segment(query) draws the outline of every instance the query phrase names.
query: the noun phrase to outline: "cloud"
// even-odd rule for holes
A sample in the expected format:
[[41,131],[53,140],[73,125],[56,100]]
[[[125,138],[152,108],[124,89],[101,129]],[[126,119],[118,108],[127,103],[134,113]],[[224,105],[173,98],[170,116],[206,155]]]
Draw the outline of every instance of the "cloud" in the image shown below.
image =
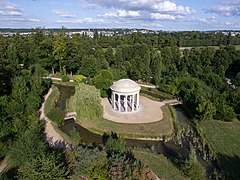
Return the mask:
[[2,22],[4,23],[0,23],[0,26],[7,27],[5,26],[10,26],[15,24],[19,27],[20,26],[24,26],[27,24],[34,23],[32,24],[37,23],[37,25],[40,21],[39,19],[34,17],[30,17],[24,14],[23,9],[22,9],[16,4],[11,2],[5,1],[7,2],[0,2],[0,22]]
[[87,24],[98,23],[102,23],[105,21],[102,19],[94,19],[90,17],[86,17],[88,18],[79,19],[71,20],[57,20],[57,23],[62,23],[77,24],[84,24],[82,23]]
[[21,16],[22,14],[22,9],[17,6],[17,4],[9,2],[0,2],[0,16]]
[[191,14],[191,10],[192,11],[188,6],[186,7],[182,6],[178,6],[174,3],[170,1],[160,1],[162,2],[157,2],[152,4],[152,9],[156,11],[156,12],[167,13],[183,15],[186,15]]
[[109,18],[114,18],[121,17],[119,18],[130,17],[139,17],[140,15],[141,14],[137,11],[131,11],[121,10],[117,10],[117,12],[113,12],[101,14],[98,14],[98,17]]
[[66,11],[57,10],[53,10],[52,12],[61,17],[66,18],[73,18],[77,17],[77,16]]
[[240,23],[238,22],[233,22],[225,21],[218,19],[217,18],[213,16],[214,17],[204,18],[195,18],[194,21],[200,23],[200,24],[205,25],[209,27],[220,28],[220,27],[223,28],[227,27],[230,28],[240,28]]
[[177,18],[173,15],[165,14],[155,13],[151,13],[151,19],[160,20],[174,20]]
[[28,18],[17,17],[13,18],[0,18],[1,21],[16,22],[40,22],[40,20],[36,18]]
[[115,1],[109,0],[86,0],[86,2],[83,6],[88,7],[95,8],[99,6],[101,7],[112,8],[117,9],[117,12],[113,13],[112,11],[111,13],[107,12],[102,14],[99,14],[99,17],[107,18],[118,17],[127,17],[125,18],[134,17],[144,18],[149,17],[153,17],[153,19],[178,19],[175,17],[180,16],[184,17],[191,14],[195,12],[194,10],[187,6],[182,6],[170,1],[171,0],[113,0]]
[[206,8],[203,10],[207,13],[213,13],[217,14],[221,16],[225,16],[229,17],[231,16],[240,17],[240,1],[233,1],[235,2],[231,2],[223,3],[217,6],[213,7]]
[[148,27],[159,28],[163,27],[163,25],[159,23],[150,22],[147,22],[139,24],[143,27],[150,28]]

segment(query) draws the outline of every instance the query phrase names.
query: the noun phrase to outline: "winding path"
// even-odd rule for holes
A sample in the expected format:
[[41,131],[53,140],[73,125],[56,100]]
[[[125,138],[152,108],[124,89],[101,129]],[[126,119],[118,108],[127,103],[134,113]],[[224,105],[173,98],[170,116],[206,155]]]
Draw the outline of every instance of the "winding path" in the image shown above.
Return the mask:
[[8,164],[8,157],[5,157],[3,161],[1,162],[0,167],[0,174],[7,168]]
[[44,134],[45,132],[45,137],[48,143],[51,147],[60,148],[66,148],[68,145],[69,144],[65,142],[63,137],[55,130],[52,123],[50,119],[46,116],[44,111],[45,103],[47,99],[52,92],[52,88],[50,88],[48,92],[44,97],[44,101],[39,111],[40,111],[40,120],[43,120],[45,123],[45,129]]

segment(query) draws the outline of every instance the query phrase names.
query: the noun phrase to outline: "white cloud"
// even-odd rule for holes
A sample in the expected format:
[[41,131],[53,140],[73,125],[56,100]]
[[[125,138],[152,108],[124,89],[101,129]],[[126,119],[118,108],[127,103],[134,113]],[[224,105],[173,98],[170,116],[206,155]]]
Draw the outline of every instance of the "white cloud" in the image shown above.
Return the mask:
[[39,19],[34,17],[30,17],[26,15],[25,14],[23,10],[15,3],[9,2],[5,1],[7,2],[0,2],[0,22],[4,22],[5,23],[0,23],[0,25],[6,27],[6,25],[12,24],[10,25],[16,24],[19,26],[25,25],[31,23],[37,23],[41,21]]
[[98,23],[102,23],[105,21],[102,19],[94,19],[90,17],[86,17],[88,18],[79,19],[71,20],[57,20],[57,23],[63,23],[76,24],[80,24],[84,23],[87,24]]
[[135,17],[139,17],[139,19],[143,19],[148,18],[153,16],[154,18],[151,19],[176,19],[177,15],[183,17],[191,14],[195,12],[194,10],[187,6],[177,5],[176,3],[169,0],[113,0],[115,1],[109,0],[86,0],[85,8],[89,5],[89,6],[97,8],[96,7],[98,6],[110,8],[114,8],[118,10],[118,12],[113,13],[112,11],[111,13],[107,12],[102,14],[99,14],[99,17],[107,18],[116,17],[124,17],[128,18]]
[[106,13],[96,15],[99,17],[106,18],[117,18],[118,17],[117,13],[112,12],[108,12]]
[[163,27],[163,25],[159,23],[150,22],[147,22],[139,24],[143,27],[145,27],[149,28],[150,27],[159,28]]
[[16,22],[40,22],[40,20],[35,18],[27,18],[19,17],[15,17],[13,18],[0,18],[1,21]]
[[17,6],[17,4],[9,2],[0,2],[0,16],[21,16],[22,14],[22,9]]
[[58,10],[53,10],[52,12],[61,17],[68,18],[74,18],[77,16],[75,15],[70,13],[70,12]]
[[0,10],[0,16],[20,16],[23,14],[21,12],[13,11],[6,11]]
[[214,17],[204,18],[195,18],[195,21],[203,25],[209,26],[210,27],[219,28],[223,28],[223,27],[228,29],[233,28],[240,28],[240,23],[238,22],[233,22],[225,21],[218,19],[217,18],[213,16]]
[[118,12],[118,16],[121,17],[139,17],[140,15],[138,11],[133,11],[119,10]]
[[117,12],[113,12],[101,14],[98,14],[98,17],[109,18],[114,18],[121,17],[119,18],[132,17],[139,17],[140,15],[141,14],[137,11],[131,11],[121,10],[117,10]]
[[205,12],[209,13],[213,13],[217,14],[221,16],[225,16],[229,17],[231,16],[240,17],[240,1],[238,0],[239,1],[234,1],[220,4],[220,5],[214,7],[204,8]]
[[191,11],[189,7],[179,6],[178,6],[174,3],[170,1],[163,1],[156,3],[152,4],[152,9],[156,10],[158,12],[162,12],[175,14],[186,15],[191,13]]
[[173,15],[165,14],[155,13],[151,13],[151,19],[160,20],[174,20],[177,18]]

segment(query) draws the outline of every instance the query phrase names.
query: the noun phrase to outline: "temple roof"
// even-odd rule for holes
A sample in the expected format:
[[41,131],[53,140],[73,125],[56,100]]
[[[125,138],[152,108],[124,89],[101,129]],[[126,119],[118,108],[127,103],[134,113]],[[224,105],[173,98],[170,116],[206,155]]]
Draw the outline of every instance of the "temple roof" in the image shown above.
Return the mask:
[[137,83],[130,79],[121,79],[119,80],[114,83],[113,84],[110,88],[112,90],[118,92],[128,93],[129,91],[129,93],[137,91],[139,91],[141,88]]

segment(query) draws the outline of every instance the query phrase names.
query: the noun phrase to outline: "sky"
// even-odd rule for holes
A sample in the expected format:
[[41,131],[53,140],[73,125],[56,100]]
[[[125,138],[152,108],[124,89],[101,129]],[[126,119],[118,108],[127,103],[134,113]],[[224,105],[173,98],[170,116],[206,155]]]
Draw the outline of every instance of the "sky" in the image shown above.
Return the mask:
[[39,27],[44,28],[60,28],[63,26],[67,28],[132,28],[170,31],[215,30],[240,30],[240,0],[55,0],[8,0],[4,1],[0,0],[0,28],[35,28]]

